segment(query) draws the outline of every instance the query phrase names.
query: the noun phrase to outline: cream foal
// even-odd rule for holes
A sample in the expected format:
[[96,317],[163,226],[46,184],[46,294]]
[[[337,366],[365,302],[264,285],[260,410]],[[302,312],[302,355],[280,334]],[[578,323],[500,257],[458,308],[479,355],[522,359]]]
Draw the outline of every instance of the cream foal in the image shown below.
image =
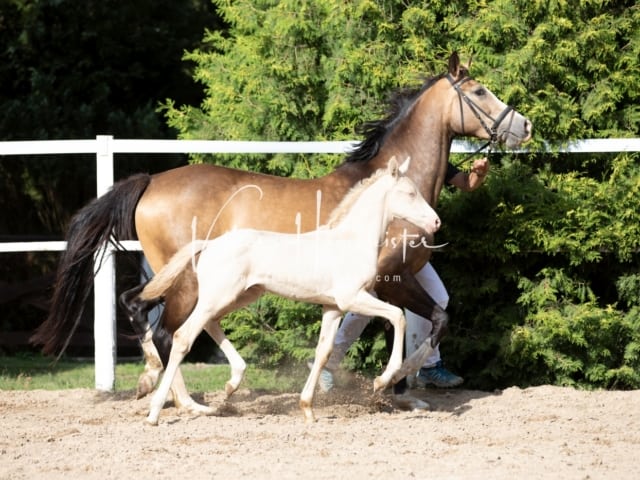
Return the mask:
[[162,297],[192,260],[195,266],[197,253],[198,302],[187,320],[174,334],[168,365],[157,391],[152,398],[147,423],[156,425],[176,371],[198,335],[204,329],[214,338],[230,362],[232,375],[225,388],[228,396],[235,391],[243,377],[246,364],[221,330],[220,321],[224,315],[254,301],[268,291],[288,298],[324,305],[319,340],[312,369],[299,399],[307,423],[313,421],[313,396],[319,375],[331,352],[335,335],[343,312],[349,311],[389,319],[395,330],[393,349],[386,370],[374,380],[374,392],[387,387],[400,371],[405,333],[405,318],[401,309],[380,300],[370,294],[377,270],[378,254],[384,240],[388,224],[395,218],[405,219],[433,235],[440,225],[440,220],[410,179],[404,175],[408,166],[408,160],[400,167],[393,157],[388,166],[353,188],[336,209],[327,225],[311,232],[300,234],[289,234],[245,229],[232,231],[211,241],[197,240],[183,247],[140,293],[138,300],[147,301]]

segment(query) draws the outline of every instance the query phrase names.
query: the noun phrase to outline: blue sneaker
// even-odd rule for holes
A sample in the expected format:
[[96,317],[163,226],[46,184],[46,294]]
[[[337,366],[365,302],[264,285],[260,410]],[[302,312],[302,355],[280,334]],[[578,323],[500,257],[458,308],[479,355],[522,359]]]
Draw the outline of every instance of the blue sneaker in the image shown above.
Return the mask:
[[318,384],[321,392],[326,393],[330,392],[334,387],[334,380],[332,372],[326,369],[322,369],[319,379]]
[[458,386],[464,382],[463,378],[452,373],[445,368],[443,362],[439,361],[435,366],[427,368],[421,368],[417,376],[418,381],[424,384],[424,386],[433,385],[440,388],[450,388]]
[[[318,384],[321,392],[326,393],[330,392],[334,387],[334,382],[333,373],[329,370],[323,368],[320,373]],[[313,365],[313,361],[308,361],[307,364],[308,368],[311,369]]]

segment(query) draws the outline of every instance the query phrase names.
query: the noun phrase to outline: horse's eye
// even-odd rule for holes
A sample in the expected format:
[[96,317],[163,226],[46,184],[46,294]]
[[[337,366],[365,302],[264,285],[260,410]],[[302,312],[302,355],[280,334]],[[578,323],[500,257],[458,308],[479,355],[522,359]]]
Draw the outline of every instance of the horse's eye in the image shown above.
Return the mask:
[[481,97],[485,95],[486,94],[486,90],[483,88],[479,88],[474,91],[474,93],[475,95]]

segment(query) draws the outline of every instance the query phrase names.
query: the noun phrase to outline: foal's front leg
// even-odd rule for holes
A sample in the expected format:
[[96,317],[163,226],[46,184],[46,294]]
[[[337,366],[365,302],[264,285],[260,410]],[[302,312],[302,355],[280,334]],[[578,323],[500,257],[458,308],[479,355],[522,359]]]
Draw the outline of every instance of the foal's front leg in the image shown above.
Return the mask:
[[383,301],[363,290],[358,293],[353,301],[345,310],[370,316],[378,316],[389,319],[394,328],[394,335],[392,351],[386,368],[383,373],[374,379],[374,391],[379,391],[389,386],[402,364],[402,359],[406,326],[406,322],[403,311],[399,308]]
[[316,349],[313,366],[300,396],[300,406],[304,414],[306,423],[310,423],[316,420],[312,408],[315,388],[322,369],[326,363],[331,353],[336,335],[342,315],[340,311],[334,308],[325,306],[323,314],[319,339]]

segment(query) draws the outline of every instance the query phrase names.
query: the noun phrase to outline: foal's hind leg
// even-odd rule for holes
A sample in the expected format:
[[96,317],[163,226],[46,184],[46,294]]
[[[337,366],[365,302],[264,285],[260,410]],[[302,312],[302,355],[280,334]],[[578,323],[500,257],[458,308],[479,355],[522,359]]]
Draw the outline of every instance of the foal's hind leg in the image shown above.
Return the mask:
[[[142,346],[146,361],[145,368],[138,381],[138,399],[152,392],[162,371],[167,364],[172,344],[172,333],[180,327],[192,311],[197,301],[198,295],[198,288],[196,275],[189,267],[165,294],[165,306],[155,333],[144,338]],[[190,396],[179,368],[177,369],[171,388],[174,403],[180,408],[198,414],[210,414],[212,410],[208,407],[197,402]]]
[[[228,397],[232,395],[238,388],[244,376],[246,368],[246,364],[235,348],[227,338],[221,328],[219,321],[213,320],[205,326],[205,329],[221,349],[229,362],[231,369],[231,378],[225,383],[225,392]],[[265,292],[260,288],[255,286],[245,291],[231,304],[225,308],[218,314],[220,318],[229,313],[250,304],[259,298]]]
[[181,380],[183,385],[185,384],[179,371],[179,365],[190,350],[195,340],[206,324],[215,314],[212,314],[215,310],[204,304],[206,302],[199,302],[194,310],[182,326],[173,334],[173,342],[169,359],[164,375],[150,403],[150,410],[146,422],[152,425],[157,425],[160,412],[167,398],[170,389],[175,379]]
[[211,321],[205,327],[205,329],[218,345],[225,355],[231,367],[231,378],[225,383],[225,392],[228,397],[232,395],[238,388],[243,379],[246,368],[246,363],[225,335],[221,328],[219,321]]

